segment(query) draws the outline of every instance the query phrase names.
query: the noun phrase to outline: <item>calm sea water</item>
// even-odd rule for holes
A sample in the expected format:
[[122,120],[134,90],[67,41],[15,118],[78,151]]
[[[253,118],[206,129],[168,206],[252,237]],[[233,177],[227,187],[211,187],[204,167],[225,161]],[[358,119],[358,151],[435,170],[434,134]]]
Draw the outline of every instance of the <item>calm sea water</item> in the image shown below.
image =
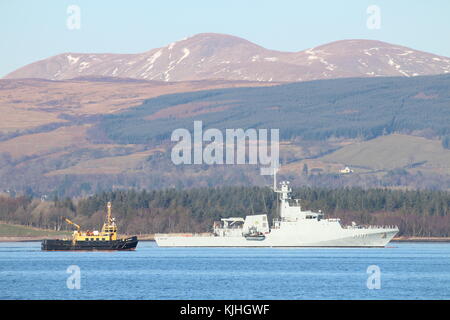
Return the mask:
[[[389,248],[340,248],[318,249],[313,248],[291,249],[259,248],[158,248],[154,242],[140,242],[135,252],[41,252],[39,242],[19,243],[0,243],[0,299],[450,299],[450,243],[391,243]],[[367,268],[374,264],[380,268],[381,289],[368,289],[367,284],[368,277]],[[80,268],[80,289],[68,289],[67,279],[74,275],[67,273],[67,268],[73,264]]]

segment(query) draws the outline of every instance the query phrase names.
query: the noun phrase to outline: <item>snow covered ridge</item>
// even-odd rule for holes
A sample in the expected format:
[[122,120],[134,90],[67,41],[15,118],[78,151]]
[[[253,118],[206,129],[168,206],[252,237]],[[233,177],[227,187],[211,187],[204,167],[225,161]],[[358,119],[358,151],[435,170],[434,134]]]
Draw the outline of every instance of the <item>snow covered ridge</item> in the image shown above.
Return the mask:
[[4,78],[40,78],[54,80],[70,79],[82,76],[122,77],[149,80],[174,81],[216,79],[262,81],[303,81],[346,77],[411,76],[443,74],[450,73],[450,58],[378,41],[366,40],[343,40],[297,52],[282,52],[265,49],[244,39],[228,35],[207,33],[200,34],[171,43],[164,47],[137,54],[101,54],[65,53],[30,64],[9,74]]

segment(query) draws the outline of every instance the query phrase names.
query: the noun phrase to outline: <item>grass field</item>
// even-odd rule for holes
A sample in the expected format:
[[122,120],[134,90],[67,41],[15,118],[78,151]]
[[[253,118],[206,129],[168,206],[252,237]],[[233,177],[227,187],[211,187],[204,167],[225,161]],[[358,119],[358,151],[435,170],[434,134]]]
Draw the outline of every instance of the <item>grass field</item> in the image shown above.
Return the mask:
[[390,170],[398,168],[414,168],[415,170],[436,171],[450,173],[450,150],[444,149],[439,140],[432,140],[421,137],[398,134],[386,135],[372,140],[351,144],[321,158],[321,161],[329,163],[336,163],[376,170]]
[[162,149],[156,148],[146,151],[138,152],[123,156],[109,157],[88,160],[78,163],[74,166],[59,170],[52,171],[46,175],[50,176],[54,175],[77,174],[115,174],[132,171],[140,164],[144,162],[147,157],[159,151],[165,151]]
[[59,231],[47,230],[17,225],[12,224],[0,223],[0,237],[29,237],[52,236],[61,235],[66,236],[72,233],[65,231]]
[[[416,136],[400,134],[390,134],[392,135],[383,136],[370,140],[357,142],[348,140],[348,144],[342,144],[338,150],[321,157],[311,157],[290,163],[283,167],[282,171],[300,174],[305,163],[310,171],[318,170],[322,173],[339,173],[345,166],[349,166],[356,173],[364,174],[371,173],[375,174],[384,173],[394,169],[405,169],[411,172],[415,172],[419,170],[423,172],[430,172],[442,174],[450,174],[450,151],[442,147],[441,141],[428,139]],[[283,150],[288,153],[291,146],[286,145]]]

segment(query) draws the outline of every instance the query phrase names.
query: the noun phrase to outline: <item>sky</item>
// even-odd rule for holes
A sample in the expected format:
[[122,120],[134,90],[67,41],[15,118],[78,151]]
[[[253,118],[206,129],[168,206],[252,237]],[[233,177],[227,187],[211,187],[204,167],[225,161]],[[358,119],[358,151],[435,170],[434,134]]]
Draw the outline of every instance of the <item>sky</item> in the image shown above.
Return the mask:
[[[374,39],[405,46],[419,50],[450,57],[450,0],[316,0],[312,1],[288,0],[169,0],[162,1],[148,0],[131,0],[127,1],[111,0],[0,0],[0,77],[32,62],[65,52],[96,53],[140,53],[203,32],[225,33],[241,37],[269,49],[284,51],[299,51],[337,40],[348,39]],[[71,4],[79,7],[79,28],[69,28],[67,22],[73,22],[74,12],[67,12]],[[371,6],[376,6],[377,12],[367,10]]]

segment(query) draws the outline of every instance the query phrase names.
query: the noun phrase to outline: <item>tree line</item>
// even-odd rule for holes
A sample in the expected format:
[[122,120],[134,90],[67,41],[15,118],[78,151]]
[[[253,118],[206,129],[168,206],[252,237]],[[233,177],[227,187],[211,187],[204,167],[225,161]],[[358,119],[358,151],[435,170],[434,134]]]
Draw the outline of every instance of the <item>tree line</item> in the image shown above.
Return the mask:
[[[134,190],[102,192],[89,197],[78,199],[67,198],[44,201],[27,196],[9,197],[0,195],[0,221],[56,230],[72,230],[71,226],[66,224],[63,218],[67,217],[86,229],[92,230],[100,228],[106,216],[106,203],[111,200],[113,207],[113,214],[119,223],[119,232],[130,234],[142,234],[172,232],[206,232],[211,231],[212,222],[224,217],[241,217],[254,214],[269,214],[269,221],[278,216],[276,196],[269,187],[219,187],[217,188],[146,190],[138,191]],[[395,190],[383,188],[370,189],[356,188],[338,188],[334,189],[313,187],[294,188],[294,197],[301,198],[303,209],[321,210],[329,217],[340,217],[342,224],[349,224],[353,221],[360,224],[391,225],[398,225],[402,236],[450,236],[450,193],[445,191],[429,190]]]

